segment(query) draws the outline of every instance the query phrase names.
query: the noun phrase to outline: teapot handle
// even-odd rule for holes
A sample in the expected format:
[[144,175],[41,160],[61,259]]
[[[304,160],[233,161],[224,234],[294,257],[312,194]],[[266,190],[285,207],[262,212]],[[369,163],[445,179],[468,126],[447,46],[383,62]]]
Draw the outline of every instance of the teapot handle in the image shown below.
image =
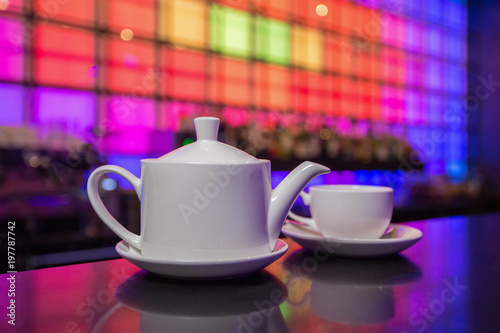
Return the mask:
[[88,180],[87,189],[88,194],[91,204],[98,215],[109,228],[117,235],[139,251],[141,248],[141,237],[129,231],[111,215],[104,205],[99,195],[98,185],[102,176],[107,173],[113,173],[121,176],[131,183],[140,199],[141,189],[141,180],[128,171],[118,166],[110,165],[105,165],[94,170]]

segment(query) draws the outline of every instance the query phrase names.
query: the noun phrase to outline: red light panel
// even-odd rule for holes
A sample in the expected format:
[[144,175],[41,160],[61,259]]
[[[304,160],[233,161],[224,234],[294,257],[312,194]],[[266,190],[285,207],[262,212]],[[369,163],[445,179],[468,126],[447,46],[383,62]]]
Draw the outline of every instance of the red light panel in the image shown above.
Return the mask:
[[285,110],[290,107],[290,76],[289,71],[285,68],[278,66],[269,65],[261,63],[257,63],[255,66],[255,103],[257,107],[272,109]]
[[101,2],[106,9],[105,19],[103,23],[108,25],[111,29],[119,32],[120,31],[125,28],[131,29],[136,35],[144,35],[151,37],[154,35],[156,26],[156,6],[154,0],[143,0],[139,1],[121,0],[109,0],[105,2]]
[[94,21],[95,9],[95,1],[83,0],[59,1],[35,0],[34,5],[35,13],[44,18],[50,18],[51,20],[55,20],[76,23],[91,23]]
[[206,94],[206,62],[205,55],[199,52],[194,52],[190,51],[173,49],[164,47],[162,51],[161,59],[162,63],[162,76],[161,74],[162,95],[180,99],[185,99],[197,101],[204,101]]
[[224,6],[231,7],[235,8],[236,9],[247,11],[249,10],[249,1],[247,0],[219,0],[219,4]]
[[320,111],[326,111],[326,106],[324,102],[326,94],[322,76],[316,73],[303,71],[299,70],[295,70],[292,75],[292,108],[301,112],[312,113]]
[[341,40],[337,35],[327,34],[325,40],[325,66],[327,71],[331,71],[339,73],[347,69],[344,67],[342,67],[342,55]]
[[212,78],[211,91],[212,101],[219,103],[223,103],[228,105],[245,106],[250,103],[249,80],[249,63],[245,61],[234,60],[228,58],[214,57],[212,60],[212,67],[214,71]]
[[43,84],[67,86],[87,88],[92,87],[95,81],[95,71],[92,69],[95,64],[95,44],[93,35],[84,31],[70,28],[62,28],[51,25],[41,25],[36,29],[34,44],[34,78],[37,83]]
[[321,21],[326,21],[325,17],[319,16],[316,12],[316,7],[321,2],[311,1],[293,1],[293,14],[297,22],[300,24],[313,27],[318,27]]
[[339,116],[341,113],[341,78],[337,76],[330,75],[325,78],[326,88],[326,113],[333,116]]
[[340,32],[344,34],[352,34],[356,25],[356,19],[357,15],[356,11],[357,7],[349,1],[342,1],[340,4]]
[[107,88],[114,92],[119,92],[142,96],[149,96],[154,94],[155,92],[158,79],[154,70],[155,66],[154,57],[154,43],[148,43],[131,41],[127,42],[114,38],[110,38],[105,41],[105,49],[108,55],[106,63],[105,80]]
[[291,7],[291,0],[254,0],[254,4],[258,11],[264,16],[278,19],[282,20],[286,20],[288,17],[289,8]]

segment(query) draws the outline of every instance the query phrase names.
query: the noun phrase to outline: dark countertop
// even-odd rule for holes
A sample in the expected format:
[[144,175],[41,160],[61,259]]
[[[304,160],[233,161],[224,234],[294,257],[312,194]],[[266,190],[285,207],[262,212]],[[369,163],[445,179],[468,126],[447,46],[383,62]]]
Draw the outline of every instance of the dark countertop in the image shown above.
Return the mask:
[[[15,297],[8,297],[10,274],[0,275],[0,332],[60,333],[93,332],[319,332],[498,332],[500,325],[500,214],[450,217],[404,223],[422,230],[423,239],[397,256],[381,259],[319,259],[305,252],[291,240],[287,240],[290,246],[285,256],[259,273],[244,278],[215,282],[177,281],[153,277],[122,259],[21,272],[15,274]],[[8,324],[7,307],[10,299],[15,299],[15,327]]]

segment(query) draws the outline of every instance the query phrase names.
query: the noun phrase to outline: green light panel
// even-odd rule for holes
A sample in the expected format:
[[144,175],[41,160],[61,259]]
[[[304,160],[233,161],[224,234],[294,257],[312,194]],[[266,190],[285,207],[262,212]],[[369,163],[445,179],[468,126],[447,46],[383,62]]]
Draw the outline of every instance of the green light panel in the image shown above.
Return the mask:
[[261,60],[272,63],[284,65],[288,65],[290,62],[290,25],[284,22],[265,18],[257,15],[256,20],[256,57]]
[[249,58],[251,54],[251,45],[250,41],[251,31],[251,14],[225,7],[221,7],[217,5],[210,5],[210,47],[213,51],[217,51],[223,54],[240,57]]

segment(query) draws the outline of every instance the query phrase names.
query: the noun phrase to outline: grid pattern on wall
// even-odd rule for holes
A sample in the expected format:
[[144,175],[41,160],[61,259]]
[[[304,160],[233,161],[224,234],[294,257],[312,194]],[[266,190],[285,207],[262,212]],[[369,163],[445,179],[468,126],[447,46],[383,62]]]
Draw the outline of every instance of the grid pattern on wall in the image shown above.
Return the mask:
[[[412,146],[420,147],[425,155],[426,170],[433,174],[446,174],[455,178],[464,177],[467,171],[467,150],[466,123],[455,119],[453,111],[463,106],[466,89],[466,53],[467,9],[463,2],[455,0],[357,0],[306,0],[224,0],[216,1],[180,0],[0,0],[0,97],[1,101],[0,126],[60,126],[81,140],[88,141],[92,132],[106,133],[98,140],[99,150],[109,154],[109,161],[123,165],[142,157],[156,156],[174,147],[168,133],[181,129],[185,117],[201,114],[218,114],[230,123],[260,121],[266,125],[266,115],[294,114],[321,119],[354,119],[376,125],[383,125],[389,131],[404,132]],[[361,183],[367,173],[355,173]]]

